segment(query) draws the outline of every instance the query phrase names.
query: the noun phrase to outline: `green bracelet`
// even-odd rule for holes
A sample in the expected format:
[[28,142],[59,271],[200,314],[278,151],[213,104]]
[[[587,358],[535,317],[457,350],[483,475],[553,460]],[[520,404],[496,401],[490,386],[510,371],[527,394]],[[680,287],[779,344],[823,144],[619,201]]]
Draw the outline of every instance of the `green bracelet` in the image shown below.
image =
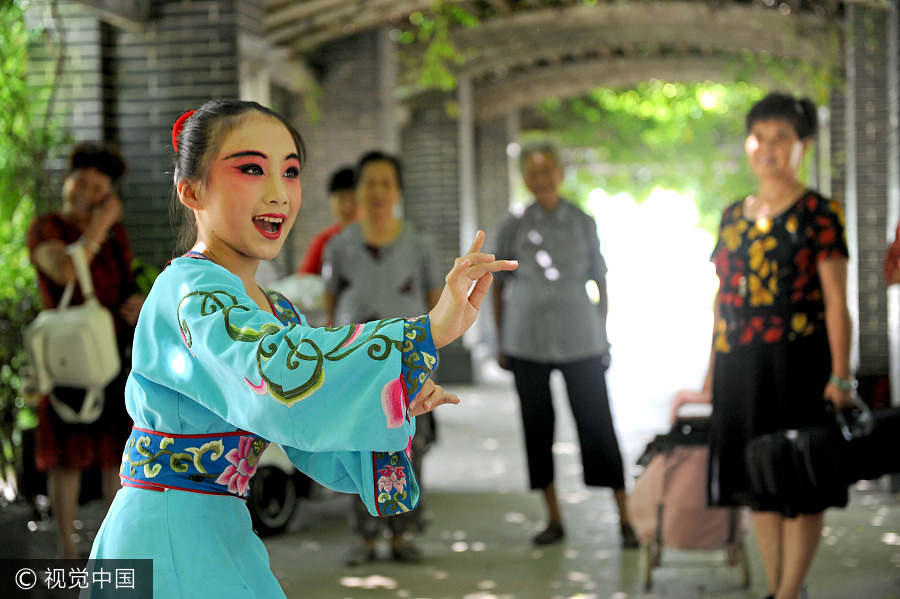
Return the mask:
[[842,390],[851,391],[856,390],[858,383],[855,378],[843,379],[832,373],[828,381],[837,387]]

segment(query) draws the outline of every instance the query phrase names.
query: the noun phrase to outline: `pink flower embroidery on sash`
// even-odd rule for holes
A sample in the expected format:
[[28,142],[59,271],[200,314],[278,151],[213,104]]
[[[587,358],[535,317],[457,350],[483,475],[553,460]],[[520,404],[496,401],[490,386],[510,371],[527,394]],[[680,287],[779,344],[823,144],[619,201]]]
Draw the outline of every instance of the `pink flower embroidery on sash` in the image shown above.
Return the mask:
[[[244,496],[248,495],[249,481],[256,471],[258,458],[252,454],[253,438],[248,436],[241,436],[238,447],[230,450],[225,456],[230,464],[215,481],[216,484],[227,485],[229,492]],[[253,464],[247,458],[252,458]]]
[[266,381],[262,378],[259,385],[252,383],[249,379],[245,377],[244,380],[252,390],[256,393],[260,395],[266,394],[268,390]]
[[405,397],[405,387],[402,378],[398,378],[388,382],[383,388],[381,396],[382,406],[386,419],[386,424],[387,428],[398,428],[403,424],[405,417],[406,400]]
[[389,493],[394,489],[402,492],[406,485],[405,467],[401,466],[386,466],[379,470],[378,490]]

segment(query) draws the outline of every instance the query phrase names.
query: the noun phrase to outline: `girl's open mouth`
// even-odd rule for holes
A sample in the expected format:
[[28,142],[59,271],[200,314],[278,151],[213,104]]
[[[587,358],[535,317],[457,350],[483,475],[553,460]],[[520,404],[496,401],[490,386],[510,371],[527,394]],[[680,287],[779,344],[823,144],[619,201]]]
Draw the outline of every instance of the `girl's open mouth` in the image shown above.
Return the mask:
[[285,220],[285,216],[281,214],[263,214],[265,215],[254,216],[253,221],[254,225],[261,234],[268,239],[277,239],[280,235]]

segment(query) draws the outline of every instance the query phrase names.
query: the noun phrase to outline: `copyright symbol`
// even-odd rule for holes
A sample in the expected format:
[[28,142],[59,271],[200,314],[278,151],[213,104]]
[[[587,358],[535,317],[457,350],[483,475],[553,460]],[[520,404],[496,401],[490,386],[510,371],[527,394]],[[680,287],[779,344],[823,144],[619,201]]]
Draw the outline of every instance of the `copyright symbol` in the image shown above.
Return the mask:
[[14,579],[16,584],[20,589],[29,590],[35,586],[37,582],[37,577],[34,571],[28,568],[21,568],[16,574]]

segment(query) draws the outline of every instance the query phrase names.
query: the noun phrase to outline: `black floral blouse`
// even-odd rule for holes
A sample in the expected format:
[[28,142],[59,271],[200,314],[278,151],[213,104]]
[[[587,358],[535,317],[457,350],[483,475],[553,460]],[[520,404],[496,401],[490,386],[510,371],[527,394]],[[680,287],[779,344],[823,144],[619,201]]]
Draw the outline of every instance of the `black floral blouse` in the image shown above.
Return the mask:
[[742,200],[725,209],[719,231],[719,240],[711,255],[720,281],[717,300],[719,316],[715,324],[714,350],[721,353],[728,353],[738,346],[777,342],[809,336],[825,329],[824,302],[817,266],[819,262],[831,258],[849,256],[845,237],[843,208],[839,202],[827,199],[808,189],[792,206],[772,219],[749,220],[744,214]]

